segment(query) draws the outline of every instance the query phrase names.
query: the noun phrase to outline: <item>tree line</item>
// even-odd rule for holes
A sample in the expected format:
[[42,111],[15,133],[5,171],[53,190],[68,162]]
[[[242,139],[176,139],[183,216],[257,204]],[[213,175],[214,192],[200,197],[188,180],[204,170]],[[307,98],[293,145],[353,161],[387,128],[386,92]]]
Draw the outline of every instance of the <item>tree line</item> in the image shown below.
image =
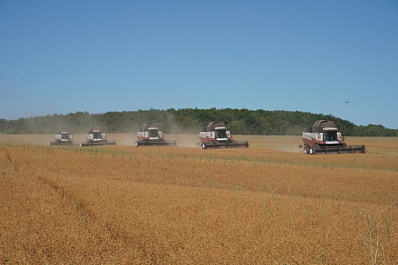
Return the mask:
[[349,121],[341,119],[332,115],[316,114],[308,112],[275,110],[277,111],[238,109],[225,108],[221,109],[212,108],[208,109],[189,108],[181,109],[172,109],[160,110],[156,109],[118,112],[109,112],[101,114],[91,114],[87,112],[80,112],[65,114],[57,114],[12,120],[0,119],[0,133],[17,134],[42,134],[55,133],[61,128],[68,128],[71,133],[86,133],[93,126],[101,126],[107,133],[134,133],[147,122],[155,122],[166,133],[198,133],[211,121],[223,121],[233,134],[248,135],[300,135],[318,120],[333,120],[345,136],[398,136],[398,129],[390,129],[380,125],[358,126]]

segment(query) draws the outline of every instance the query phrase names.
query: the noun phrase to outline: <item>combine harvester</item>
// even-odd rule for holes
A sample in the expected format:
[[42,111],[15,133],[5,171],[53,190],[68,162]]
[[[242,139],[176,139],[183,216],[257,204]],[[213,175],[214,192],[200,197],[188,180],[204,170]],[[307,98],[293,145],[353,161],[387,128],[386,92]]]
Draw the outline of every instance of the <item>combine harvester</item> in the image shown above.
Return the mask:
[[137,147],[142,146],[176,146],[177,144],[175,140],[170,140],[166,141],[163,137],[163,133],[162,132],[155,123],[146,123],[142,129],[138,132],[137,131],[137,136],[138,142],[137,140],[135,144]]
[[110,141],[106,140],[106,134],[102,131],[101,127],[92,127],[88,133],[86,137],[86,142],[81,143],[80,146],[90,146],[109,145],[116,145],[116,141]]
[[200,132],[200,139],[201,143],[200,145],[201,149],[214,148],[248,148],[249,146],[248,141],[242,141],[238,142],[233,140],[230,131],[227,130],[226,126],[223,122],[217,121],[211,121],[203,130],[203,132]]
[[[302,138],[304,145],[304,154],[330,154],[353,153],[365,153],[366,151],[364,145],[359,145],[347,146],[338,128],[333,121],[321,120],[315,122],[313,126],[309,128],[309,132],[303,132]],[[302,145],[299,146],[301,149]]]
[[64,128],[61,128],[55,135],[55,141],[49,142],[49,145],[73,145],[72,137],[73,139],[73,135],[68,132],[70,131]]

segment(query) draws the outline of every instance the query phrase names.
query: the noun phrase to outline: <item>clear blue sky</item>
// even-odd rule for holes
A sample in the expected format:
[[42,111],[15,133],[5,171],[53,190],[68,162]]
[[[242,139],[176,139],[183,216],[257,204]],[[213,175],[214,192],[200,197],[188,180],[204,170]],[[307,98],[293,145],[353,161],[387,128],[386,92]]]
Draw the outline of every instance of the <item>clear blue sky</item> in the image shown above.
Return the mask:
[[389,128],[398,129],[398,0],[276,1],[235,1],[231,0],[169,1],[34,1],[0,0],[0,118],[8,119],[86,111],[90,113],[104,113],[110,111],[132,111],[140,109],[196,108],[237,108],[300,111],[329,114],[351,121],[358,125],[381,124]]

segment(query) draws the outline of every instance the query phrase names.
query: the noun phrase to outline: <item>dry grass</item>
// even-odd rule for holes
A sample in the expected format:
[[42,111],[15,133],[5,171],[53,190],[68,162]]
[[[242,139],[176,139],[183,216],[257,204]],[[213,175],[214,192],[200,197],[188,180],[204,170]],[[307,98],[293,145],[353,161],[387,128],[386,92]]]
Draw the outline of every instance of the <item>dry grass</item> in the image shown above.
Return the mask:
[[[300,137],[274,137],[236,136],[250,140],[250,149],[236,149],[202,150],[198,148],[164,147],[137,148],[130,146],[116,146],[92,148],[62,147],[20,143],[24,138],[0,135],[0,264],[9,264],[211,264],[398,264],[398,194],[398,143],[396,138],[347,138],[348,144],[366,144],[368,154],[323,155],[313,156],[276,150],[298,147]],[[177,143],[197,141],[197,135],[169,135],[166,139],[176,139]],[[115,135],[110,137],[131,146],[135,140],[134,136]],[[35,141],[44,141],[44,136],[33,136]],[[7,137],[15,138],[7,142]]]

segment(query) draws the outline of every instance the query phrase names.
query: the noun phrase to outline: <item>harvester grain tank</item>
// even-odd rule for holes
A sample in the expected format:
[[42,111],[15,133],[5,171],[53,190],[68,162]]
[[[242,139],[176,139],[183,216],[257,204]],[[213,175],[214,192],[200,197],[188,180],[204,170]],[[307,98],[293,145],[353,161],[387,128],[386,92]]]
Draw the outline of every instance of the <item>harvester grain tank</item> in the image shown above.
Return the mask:
[[155,123],[146,123],[140,130],[137,134],[137,140],[135,144],[137,147],[140,146],[176,146],[177,144],[175,140],[165,140],[163,137],[163,133]]
[[302,134],[302,138],[304,145],[304,153],[309,154],[329,154],[352,153],[365,153],[366,151],[364,145],[355,145],[347,146],[341,133],[338,128],[333,121],[320,120],[315,122],[313,126],[309,127],[309,131]]
[[86,142],[81,143],[80,146],[89,146],[108,145],[116,145],[116,141],[109,141],[106,139],[106,135],[104,131],[100,128],[102,127],[91,127],[86,137]]
[[70,134],[69,130],[65,128],[61,128],[55,135],[55,141],[50,142],[49,145],[73,145],[73,141],[72,140],[73,136],[74,135]]
[[248,148],[249,146],[248,141],[236,141],[232,139],[232,136],[229,130],[227,130],[226,126],[223,122],[217,121],[213,121],[208,123],[208,125],[204,128],[202,132],[200,132],[201,149],[214,148]]

